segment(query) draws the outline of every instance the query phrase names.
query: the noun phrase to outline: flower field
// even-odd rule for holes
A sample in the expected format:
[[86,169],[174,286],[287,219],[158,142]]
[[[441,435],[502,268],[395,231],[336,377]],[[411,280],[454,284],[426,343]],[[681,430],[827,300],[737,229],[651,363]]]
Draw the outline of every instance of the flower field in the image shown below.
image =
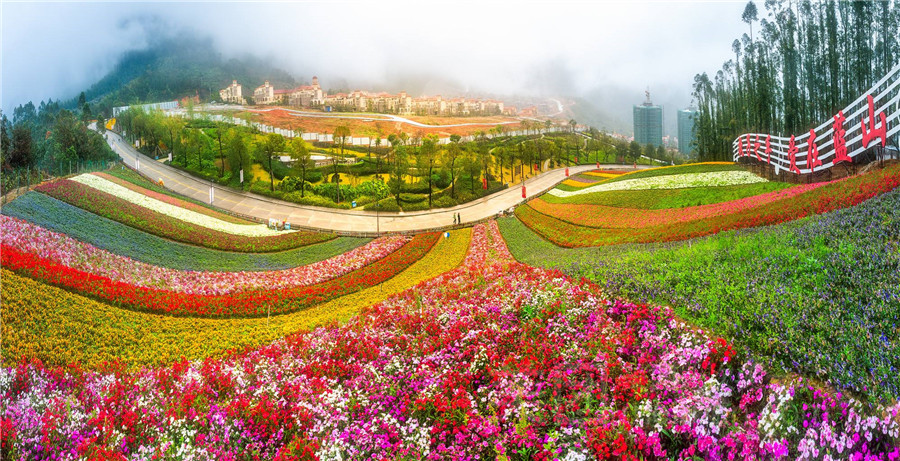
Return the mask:
[[[274,231],[261,224],[251,225],[238,225],[219,220],[200,213],[177,207],[136,193],[93,175],[78,176],[84,181],[94,178],[146,199],[139,204],[131,202],[102,190],[71,180],[61,180],[38,186],[37,191],[102,217],[110,219],[151,234],[177,241],[218,250],[260,253],[282,251],[328,240],[335,237],[333,234],[298,231]],[[145,207],[151,200],[160,206],[152,208]],[[156,209],[166,209],[166,213]]]
[[[119,169],[112,169],[102,172],[95,173],[104,178],[135,191],[162,200],[161,196],[177,199],[171,203],[200,212],[207,213],[211,216],[224,220],[238,224],[255,224],[257,223],[244,220],[222,212],[218,209],[209,204],[178,194],[149,180],[136,171],[122,167]],[[185,206],[185,204],[191,204],[192,206]]]
[[739,355],[727,341],[686,326],[669,309],[608,299],[597,285],[506,260],[507,251],[495,224],[476,226],[464,265],[367,309],[347,323],[294,334],[272,343],[198,361],[178,361],[167,366],[129,371],[113,367],[94,371],[50,367],[31,360],[0,370],[4,398],[0,404],[4,454],[14,458],[56,457],[239,459],[434,459],[741,458],[793,459],[842,458],[893,459],[899,456],[897,407],[872,407],[844,394],[825,392],[800,380],[772,380],[764,367]]
[[374,263],[332,279],[308,286],[296,286],[278,290],[268,289],[252,289],[217,295],[197,295],[156,288],[148,288],[114,280],[57,263],[11,246],[3,245],[0,260],[5,268],[48,284],[57,286],[124,307],[139,311],[178,316],[223,317],[250,317],[289,313],[381,283],[402,271],[424,256],[439,238],[439,234],[418,234],[400,248]]
[[[604,181],[576,191],[566,191],[559,189],[551,189],[548,194],[563,198],[590,193],[623,190],[668,189],[695,187],[707,187],[724,186],[756,183],[765,181],[764,179],[752,173],[744,171],[725,171],[722,172],[688,173],[683,174],[656,176],[643,178],[631,178],[618,181]],[[625,175],[613,179],[625,178]]]
[[39,360],[48,365],[60,366],[75,363],[87,369],[104,369],[106,362],[116,362],[133,371],[145,366],[169,365],[182,357],[192,360],[220,355],[230,350],[265,344],[289,333],[347,320],[362,309],[452,269],[463,262],[470,240],[470,229],[451,231],[450,239],[441,238],[423,258],[396,276],[378,285],[294,313],[260,318],[221,319],[165,316],[125,310],[22,277],[3,268],[2,312],[3,364],[14,363],[20,359]]
[[900,342],[896,339],[900,320],[900,230],[900,191],[894,191],[858,205],[800,221],[755,230],[721,234],[692,242],[650,246],[562,249],[540,238],[515,219],[501,220],[500,226],[516,258],[528,264],[561,269],[574,276],[587,276],[617,295],[673,304],[679,315],[733,338],[776,369],[798,372],[821,379],[838,388],[871,395],[875,399],[896,400],[900,395]]
[[130,188],[122,186],[99,175],[91,174],[82,174],[71,179],[72,182],[78,183],[147,209],[170,217],[206,228],[231,234],[252,237],[263,237],[279,235],[283,232],[271,229],[262,224],[237,224],[213,217],[206,213],[199,212],[184,206],[188,202],[172,204],[173,200],[160,200],[135,191]]
[[742,185],[695,188],[611,191],[586,194],[563,198],[547,194],[542,195],[541,199],[549,203],[595,205],[600,205],[623,208],[650,209],[658,209],[679,208],[725,202],[733,200],[737,200],[793,187],[793,184],[777,182],[763,182]]
[[[516,208],[516,215],[523,223],[546,239],[558,245],[568,247],[581,247],[630,243],[661,242],[694,238],[729,230],[769,225],[855,205],[900,186],[900,165],[894,164],[885,169],[812,188],[787,200],[776,200],[749,208],[735,208],[730,214],[709,216],[691,221],[678,222],[638,228],[595,228],[573,224],[539,212],[529,204]],[[727,202],[716,206],[727,211],[731,211]],[[753,204],[755,199],[745,199],[747,203]],[[589,217],[581,219],[604,219]]]
[[242,225],[258,225],[256,223],[239,218],[233,216],[193,202],[179,198],[154,190],[146,188],[108,173],[102,172],[96,172],[91,174],[136,193],[176,207],[178,207],[208,216],[215,219],[233,224]]
[[600,205],[568,204],[555,204],[536,198],[527,204],[539,212],[572,224],[589,227],[610,228],[638,228],[669,225],[750,211],[763,205],[779,201],[789,201],[800,195],[828,184],[829,183],[811,183],[736,200],[700,206],[668,209],[647,210]]
[[[900,460],[900,163],[829,183],[796,185],[750,181],[731,163],[666,167],[626,173],[599,171],[574,177],[554,191],[586,184],[591,193],[562,196],[544,195],[516,209],[516,216],[439,234],[391,235],[369,240],[303,232],[277,233],[166,191],[131,172],[114,170],[45,184],[3,206],[0,218],[0,333],[0,456],[4,459],[279,459],[641,460],[645,459]],[[215,241],[212,248],[185,243],[200,238]],[[244,243],[241,252],[222,250]]]
[[151,265],[118,255],[15,218],[0,215],[0,228],[3,232],[0,238],[3,246],[26,252],[58,265],[106,278],[112,281],[148,288],[165,289],[170,291],[203,295],[218,295],[253,289],[281,289],[316,284],[348,273],[373,263],[400,249],[410,238],[403,236],[383,237],[335,256],[291,269],[275,271],[241,272],[184,271]]
[[240,253],[220,251],[174,242],[168,239],[149,234],[111,220],[93,214],[40,193],[30,192],[3,207],[2,214],[25,220],[42,227],[68,236],[101,249],[152,265],[181,270],[216,271],[259,271],[288,269],[333,257],[368,242],[366,238],[340,237],[317,244],[275,253]]

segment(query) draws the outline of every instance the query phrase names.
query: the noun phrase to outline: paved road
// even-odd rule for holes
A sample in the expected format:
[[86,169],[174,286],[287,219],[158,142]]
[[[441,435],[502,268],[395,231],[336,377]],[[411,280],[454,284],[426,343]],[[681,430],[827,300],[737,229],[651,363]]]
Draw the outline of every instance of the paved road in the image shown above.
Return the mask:
[[[193,176],[145,156],[115,133],[107,132],[106,137],[109,144],[125,163],[154,181],[162,180],[166,188],[194,199],[210,203],[210,190],[213,190],[211,204],[226,210],[262,220],[273,219],[286,221],[300,227],[348,233],[367,233],[404,232],[437,229],[452,226],[454,213],[460,213],[463,223],[469,223],[488,218],[523,202],[520,185],[516,185],[488,197],[451,208],[437,210],[405,213],[381,213],[359,210],[343,210],[303,206],[249,193],[231,190]],[[566,179],[565,169],[559,168],[529,179],[525,182],[528,199],[540,194]],[[582,165],[569,168],[573,174],[594,169],[595,165]]]

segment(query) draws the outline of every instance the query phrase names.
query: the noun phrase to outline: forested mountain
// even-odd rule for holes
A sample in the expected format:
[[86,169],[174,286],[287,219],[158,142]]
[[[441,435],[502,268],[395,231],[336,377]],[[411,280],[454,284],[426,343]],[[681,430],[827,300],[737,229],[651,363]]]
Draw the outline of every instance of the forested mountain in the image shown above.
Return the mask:
[[765,12],[760,12],[753,1],[748,3],[742,17],[749,31],[733,42],[734,59],[727,61],[712,78],[705,72],[695,77],[693,93],[700,112],[696,127],[697,152],[703,160],[731,160],[731,142],[743,132],[799,134],[827,120],[838,110],[854,100],[900,62],[900,0],[868,1],[809,1],[764,0]]
[[[250,91],[267,80],[277,87],[287,88],[296,85],[294,78],[286,72],[261,59],[249,56],[238,59],[225,59],[215,48],[211,40],[183,34],[174,38],[165,38],[147,49],[126,53],[112,71],[85,91],[86,99],[106,116],[111,107],[148,102],[159,102],[198,94],[202,100],[218,97],[218,91],[228,85],[234,79],[241,83],[246,91]],[[76,107],[73,100],[66,103],[65,107]]]

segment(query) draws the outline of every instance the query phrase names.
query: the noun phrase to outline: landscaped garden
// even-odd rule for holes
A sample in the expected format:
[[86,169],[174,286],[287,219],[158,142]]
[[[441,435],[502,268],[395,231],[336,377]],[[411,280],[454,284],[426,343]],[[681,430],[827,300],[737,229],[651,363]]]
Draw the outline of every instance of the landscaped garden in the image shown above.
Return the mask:
[[[566,459],[898,459],[900,455],[900,394],[896,337],[900,312],[900,166],[895,165],[832,182],[795,185],[751,179],[730,165],[693,165],[627,173],[601,170],[588,175],[590,194],[544,195],[518,208],[514,216],[443,234],[392,235],[363,239],[308,232],[275,231],[180,197],[122,169],[46,183],[3,206],[0,227],[2,349],[0,421],[3,459],[76,458],[103,459]],[[216,248],[213,239],[255,242],[239,252]]]

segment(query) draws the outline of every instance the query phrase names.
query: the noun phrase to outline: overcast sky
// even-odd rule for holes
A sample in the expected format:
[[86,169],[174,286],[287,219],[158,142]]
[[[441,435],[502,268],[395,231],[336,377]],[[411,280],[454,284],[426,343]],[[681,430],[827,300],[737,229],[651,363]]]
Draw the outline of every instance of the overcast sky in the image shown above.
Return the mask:
[[503,2],[485,0],[444,2],[347,1],[287,3],[13,3],[2,1],[2,109],[7,113],[19,103],[72,97],[102,77],[125,51],[146,46],[149,35],[186,28],[212,37],[225,56],[251,53],[270,58],[303,81],[316,73],[322,80],[343,78],[351,84],[385,82],[410,73],[439,76],[443,80],[457,83],[464,89],[502,93],[589,95],[606,88],[638,104],[647,85],[671,111],[688,104],[694,74],[704,71],[714,73],[731,54],[731,42],[748,29],[739,19],[746,2],[627,2]]

